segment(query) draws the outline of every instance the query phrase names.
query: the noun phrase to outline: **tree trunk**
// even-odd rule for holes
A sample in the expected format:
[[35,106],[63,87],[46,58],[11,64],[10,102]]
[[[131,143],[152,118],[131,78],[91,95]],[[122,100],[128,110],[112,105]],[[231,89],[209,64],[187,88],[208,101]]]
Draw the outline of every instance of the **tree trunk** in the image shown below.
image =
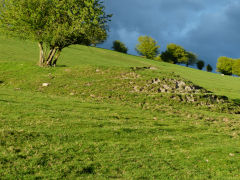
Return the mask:
[[53,61],[52,65],[55,67],[58,59],[61,53],[61,49],[59,49],[56,56],[55,57],[54,61]]
[[54,48],[51,48],[48,53],[46,51],[45,57],[48,59],[45,61],[48,61],[50,56],[51,56],[52,52],[53,52]]
[[60,47],[52,47],[47,54],[47,51],[46,53],[47,48],[45,49],[42,42],[39,42],[38,44],[40,53],[39,56],[39,66],[43,67],[52,66],[56,66],[57,61],[61,53],[61,49],[58,48]]
[[52,62],[57,50],[57,47],[55,47],[52,51],[51,49],[50,55],[48,57],[46,64],[48,66],[52,66]]
[[43,66],[44,64],[44,55],[43,44],[44,43],[40,42],[38,43],[40,52],[39,61],[39,66]]

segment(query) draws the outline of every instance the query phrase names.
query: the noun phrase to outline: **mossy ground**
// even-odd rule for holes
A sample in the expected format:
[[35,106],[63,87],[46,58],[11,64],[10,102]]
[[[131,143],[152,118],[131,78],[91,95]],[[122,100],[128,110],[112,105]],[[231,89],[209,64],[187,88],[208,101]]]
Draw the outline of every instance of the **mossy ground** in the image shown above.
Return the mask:
[[[65,50],[58,67],[54,68],[41,68],[36,65],[38,55],[37,48],[34,43],[6,39],[1,41],[0,76],[0,175],[2,179],[135,179],[239,179],[240,169],[240,152],[239,143],[240,128],[239,115],[221,109],[181,102],[170,98],[171,94],[157,93],[151,89],[140,92],[134,90],[135,86],[142,87],[155,78],[177,78],[192,82],[215,94],[227,96],[231,100],[237,101],[240,97],[240,83],[238,78],[218,75],[174,65],[152,61],[137,57],[121,54],[107,50],[81,46],[75,46]],[[141,69],[137,71],[134,67],[151,67],[155,69]],[[43,87],[42,83],[49,83],[48,87]],[[216,105],[222,107],[225,103]]]

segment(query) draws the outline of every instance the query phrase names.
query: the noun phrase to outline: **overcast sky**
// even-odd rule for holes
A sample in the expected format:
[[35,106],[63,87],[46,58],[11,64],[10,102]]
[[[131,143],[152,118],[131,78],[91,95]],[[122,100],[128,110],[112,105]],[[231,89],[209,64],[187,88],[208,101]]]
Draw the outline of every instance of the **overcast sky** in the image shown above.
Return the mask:
[[175,43],[182,46],[187,50],[196,53],[200,59],[201,59],[215,67],[218,56],[226,56],[234,58],[240,58],[240,0],[105,0],[106,11],[113,14],[112,22],[110,24],[110,33],[107,41],[101,46],[105,48],[111,49],[113,40],[119,40],[125,43],[128,48],[130,54],[136,54],[135,47],[138,42],[137,40],[140,35],[147,35],[153,37],[161,47],[160,50],[164,51],[168,43]]

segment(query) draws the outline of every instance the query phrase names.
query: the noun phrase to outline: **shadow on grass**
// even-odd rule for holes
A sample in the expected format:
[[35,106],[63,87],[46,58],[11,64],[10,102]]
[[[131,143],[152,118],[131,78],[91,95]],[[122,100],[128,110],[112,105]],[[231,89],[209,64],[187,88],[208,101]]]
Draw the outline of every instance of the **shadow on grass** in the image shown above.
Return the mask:
[[0,99],[0,104],[1,102],[8,103],[18,103],[16,101],[12,101],[4,100]]
[[5,82],[0,80],[0,84],[4,83]]
[[235,104],[240,106],[240,99],[233,99],[233,101]]
[[95,170],[94,172],[95,169],[93,165],[90,165],[85,167],[80,171],[77,173],[81,175],[84,174],[95,174]]
[[10,101],[2,100],[0,98],[0,102],[8,102]]
[[67,67],[67,65],[56,65],[56,67]]

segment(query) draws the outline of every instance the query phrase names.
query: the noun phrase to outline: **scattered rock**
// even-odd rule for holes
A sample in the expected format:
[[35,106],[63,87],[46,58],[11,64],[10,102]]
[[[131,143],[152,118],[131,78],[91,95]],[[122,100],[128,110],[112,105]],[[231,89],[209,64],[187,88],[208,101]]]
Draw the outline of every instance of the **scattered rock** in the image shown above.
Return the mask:
[[89,87],[89,86],[93,85],[90,83],[86,83],[85,85]]
[[143,92],[162,93],[171,93],[190,94],[195,93],[193,94],[202,93],[211,93],[205,89],[201,87],[197,86],[190,82],[185,82],[181,80],[164,78],[160,79],[161,78],[154,78],[146,83],[144,86],[139,88],[139,89],[143,89]]
[[190,102],[195,102],[195,100],[193,96],[186,96],[187,101]]
[[71,72],[71,69],[66,69],[63,71],[67,72]]
[[164,83],[163,88],[167,90],[171,88],[167,85],[165,84]]
[[229,120],[228,118],[224,118],[223,120],[226,124],[227,122],[228,124]]
[[194,90],[194,88],[189,86],[185,86],[185,90],[189,92],[193,90]]
[[182,88],[186,85],[186,83],[182,81],[179,81],[176,83],[177,87]]
[[206,121],[213,122],[215,120],[211,117],[209,117],[205,118]]
[[159,88],[159,92],[163,93],[167,92],[167,90],[163,88]]
[[134,71],[143,70],[147,69],[151,69],[151,67],[131,67],[130,69]]
[[129,72],[131,73],[127,73],[121,74],[121,79],[136,79],[140,77],[140,75],[139,75],[134,72]]
[[152,80],[152,84],[158,84],[162,81],[160,79],[156,78]]
[[155,67],[150,67],[150,70],[157,70],[157,68]]
[[134,86],[134,90],[135,92],[139,92],[139,90],[138,86]]
[[43,83],[42,85],[43,87],[47,87],[51,84],[47,83]]
[[[204,106],[208,108],[214,108],[220,110],[221,112],[225,111],[225,110],[229,112],[234,109],[231,105],[231,103],[227,97],[226,96],[222,96],[216,95],[209,91],[201,87],[196,85],[189,81],[185,81],[180,78],[182,77],[179,77],[173,76],[177,78],[156,78],[146,81],[146,83],[142,85],[138,84],[137,82],[132,83],[134,82],[129,83],[132,87],[132,92],[143,93],[147,93],[148,95],[161,94],[161,96],[168,96],[170,101],[171,100],[172,100],[185,103],[189,103],[194,104],[198,106]],[[137,74],[135,72],[131,72],[123,75],[121,76],[128,79],[137,77]],[[227,107],[220,107],[219,104],[224,104],[225,102],[226,106]],[[240,109],[239,107],[239,111],[233,113],[239,113],[240,115]]]

